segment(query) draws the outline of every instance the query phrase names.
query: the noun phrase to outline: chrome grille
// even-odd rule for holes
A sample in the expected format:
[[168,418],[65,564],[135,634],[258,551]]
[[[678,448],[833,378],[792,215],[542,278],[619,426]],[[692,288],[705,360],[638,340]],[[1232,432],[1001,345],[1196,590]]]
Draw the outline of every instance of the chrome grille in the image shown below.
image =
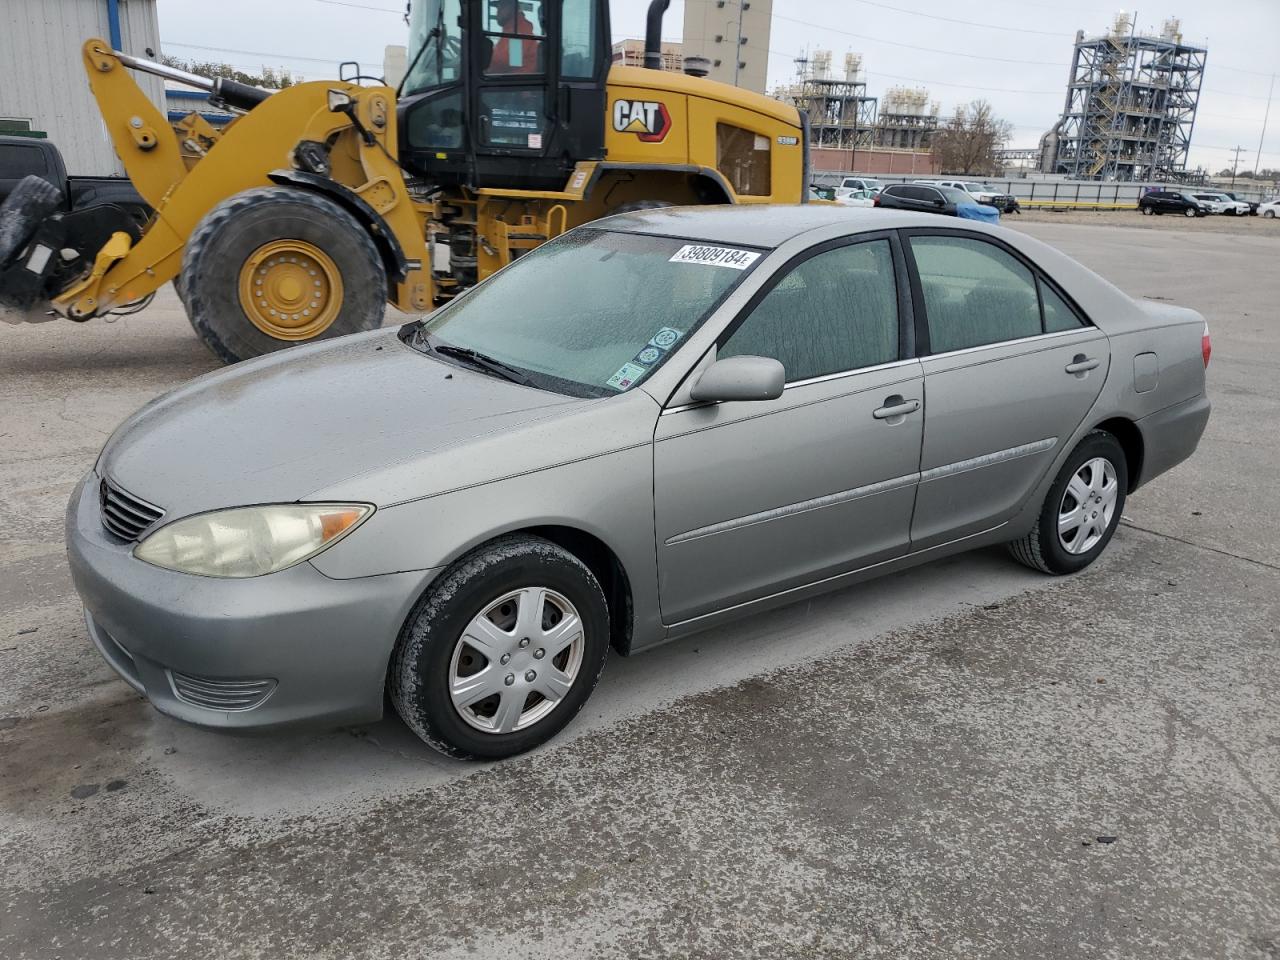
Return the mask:
[[144,532],[162,518],[164,511],[157,507],[127,493],[105,478],[100,481],[99,496],[102,524],[109,533],[126,541],[136,540]]
[[174,694],[179,700],[195,706],[224,711],[241,711],[253,709],[266,700],[276,687],[277,681],[273,679],[243,680],[218,680],[187,675],[174,671],[169,671],[169,677]]

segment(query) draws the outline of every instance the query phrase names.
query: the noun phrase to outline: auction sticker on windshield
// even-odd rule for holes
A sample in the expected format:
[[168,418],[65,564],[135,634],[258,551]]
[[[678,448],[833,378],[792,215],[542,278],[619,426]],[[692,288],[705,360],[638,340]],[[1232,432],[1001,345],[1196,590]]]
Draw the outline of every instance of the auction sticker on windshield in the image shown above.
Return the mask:
[[637,380],[647,372],[647,368],[638,364],[630,362],[623,364],[621,368],[611,377],[606,381],[607,385],[619,391],[624,391],[634,384]]
[[689,244],[683,246],[670,258],[669,262],[690,263],[726,267],[739,270],[745,270],[761,255],[757,252],[725,247]]

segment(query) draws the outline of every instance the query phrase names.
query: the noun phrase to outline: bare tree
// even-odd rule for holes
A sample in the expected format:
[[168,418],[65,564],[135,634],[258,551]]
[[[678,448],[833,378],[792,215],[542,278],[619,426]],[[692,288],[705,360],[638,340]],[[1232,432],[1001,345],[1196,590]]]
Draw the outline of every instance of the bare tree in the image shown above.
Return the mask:
[[995,117],[991,106],[987,101],[979,99],[957,107],[955,114],[934,134],[932,152],[942,171],[967,175],[990,175],[999,173],[1002,167],[996,157],[996,151],[1011,139],[1013,127],[1010,123]]

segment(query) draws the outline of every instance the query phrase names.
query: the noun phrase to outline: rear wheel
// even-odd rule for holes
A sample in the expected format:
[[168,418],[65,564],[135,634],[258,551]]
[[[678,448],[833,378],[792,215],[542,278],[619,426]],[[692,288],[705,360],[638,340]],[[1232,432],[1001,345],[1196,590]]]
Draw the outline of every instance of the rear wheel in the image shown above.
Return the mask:
[[1057,575],[1078,572],[1097,559],[1111,539],[1122,514],[1128,487],[1127,461],[1122,446],[1112,434],[1098,429],[1087,435],[1067,459],[1045,498],[1039,518],[1027,536],[1009,545],[1013,556],[1026,565],[1043,572]]
[[1262,213],[1263,218],[1268,219],[1273,219],[1277,216],[1273,210],[1267,210]]
[[377,328],[383,321],[387,291],[385,269],[367,230],[346,210],[326,197],[289,187],[267,187],[246,191],[220,203],[202,220],[187,244],[180,278],[175,283],[195,331],[216,356],[228,364],[297,344]]
[[5,266],[23,251],[42,222],[61,207],[62,196],[58,188],[38,176],[30,175],[21,180],[0,206],[0,269]]
[[1140,209],[1142,214],[1148,216],[1153,215],[1153,209],[1149,206],[1142,206]]
[[595,686],[609,647],[609,615],[604,593],[592,572],[572,554],[541,538],[517,535],[501,538],[463,558],[433,584],[408,619],[396,647],[388,674],[388,689],[396,709],[409,726],[428,744],[450,755],[469,758],[500,758],[526,751],[555,735],[581,709]]

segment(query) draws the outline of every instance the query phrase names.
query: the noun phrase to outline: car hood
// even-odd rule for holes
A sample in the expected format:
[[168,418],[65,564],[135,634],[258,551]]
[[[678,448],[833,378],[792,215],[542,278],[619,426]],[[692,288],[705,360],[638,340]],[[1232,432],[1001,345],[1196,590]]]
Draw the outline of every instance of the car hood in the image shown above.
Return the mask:
[[[402,343],[394,330],[380,330],[279,353],[198,378],[142,408],[118,428],[100,456],[98,471],[129,492],[162,508],[172,517],[237,505],[300,500],[349,478],[526,424],[560,416],[600,401],[580,400],[522,386],[427,357]],[[360,498],[382,505],[373,495]]]

